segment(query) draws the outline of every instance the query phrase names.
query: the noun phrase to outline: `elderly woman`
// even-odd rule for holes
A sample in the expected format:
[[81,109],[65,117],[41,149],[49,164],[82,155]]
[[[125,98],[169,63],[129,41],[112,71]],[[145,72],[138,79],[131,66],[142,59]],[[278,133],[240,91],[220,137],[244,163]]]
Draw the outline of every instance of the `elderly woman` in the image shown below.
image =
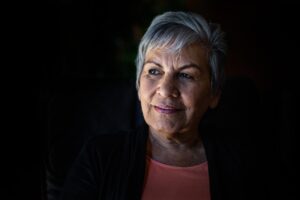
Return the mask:
[[248,196],[244,189],[246,186],[242,180],[240,165],[238,154],[231,150],[231,146],[222,143],[206,130],[198,128],[200,123],[208,109],[217,107],[222,86],[224,71],[225,46],[223,34],[218,25],[210,23],[197,14],[182,12],[167,12],[154,18],[150,26],[141,40],[136,61],[137,69],[137,77],[136,84],[145,123],[138,130],[128,131],[122,131],[117,134],[107,134],[94,137],[87,142],[75,163],[65,183],[62,199],[83,200],[95,199],[108,200],[134,199],[151,200],[176,200],[183,199],[187,200],[230,199],[247,199]]

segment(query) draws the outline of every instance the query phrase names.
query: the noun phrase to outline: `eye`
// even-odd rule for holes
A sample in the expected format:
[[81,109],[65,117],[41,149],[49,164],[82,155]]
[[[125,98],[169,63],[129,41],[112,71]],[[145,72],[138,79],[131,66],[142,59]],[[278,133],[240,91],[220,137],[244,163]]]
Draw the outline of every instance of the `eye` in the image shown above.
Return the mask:
[[148,72],[150,75],[159,75],[160,73],[160,71],[156,69],[149,69]]
[[192,79],[194,78],[190,75],[186,73],[178,73],[178,78],[185,79]]

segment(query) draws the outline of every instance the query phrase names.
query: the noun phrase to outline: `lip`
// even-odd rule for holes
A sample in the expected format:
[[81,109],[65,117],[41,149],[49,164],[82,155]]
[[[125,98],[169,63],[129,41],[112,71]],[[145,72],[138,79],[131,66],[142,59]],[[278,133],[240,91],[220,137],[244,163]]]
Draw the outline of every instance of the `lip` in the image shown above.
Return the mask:
[[153,107],[155,108],[153,109],[160,113],[165,114],[173,114],[181,111],[184,109],[177,108],[172,106],[164,105],[160,105],[158,106],[154,105]]

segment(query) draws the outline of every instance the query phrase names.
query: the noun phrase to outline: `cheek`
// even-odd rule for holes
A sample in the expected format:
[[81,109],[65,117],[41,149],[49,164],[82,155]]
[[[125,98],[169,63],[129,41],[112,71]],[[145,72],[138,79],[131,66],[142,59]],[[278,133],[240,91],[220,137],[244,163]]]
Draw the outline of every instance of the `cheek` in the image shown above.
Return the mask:
[[145,84],[141,84],[139,89],[138,94],[142,109],[143,113],[148,112],[151,101],[151,95],[149,94],[149,90],[146,86]]
[[140,83],[140,86],[138,94],[140,99],[143,98],[145,100],[150,100],[151,98],[155,93],[155,82],[150,80],[142,79]]
[[[199,112],[199,114],[206,111],[210,104],[210,95],[209,91],[205,90],[199,90],[199,87],[187,91],[182,94],[182,98],[185,105],[190,111],[194,113],[194,114]],[[200,91],[196,93],[195,92],[195,91]]]

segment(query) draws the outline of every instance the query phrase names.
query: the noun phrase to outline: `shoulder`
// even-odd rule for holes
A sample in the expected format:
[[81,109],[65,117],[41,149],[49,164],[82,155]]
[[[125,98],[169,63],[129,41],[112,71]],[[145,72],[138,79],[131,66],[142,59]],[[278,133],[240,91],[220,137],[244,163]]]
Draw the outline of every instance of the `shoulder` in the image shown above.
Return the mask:
[[132,148],[140,148],[144,145],[147,138],[147,132],[144,126],[143,126],[138,127],[138,128],[130,130],[125,130],[117,131],[110,133],[106,133],[93,136],[90,137],[85,143],[84,147],[86,150],[95,152],[95,150],[97,154],[106,155],[108,155],[113,153],[127,151]]

